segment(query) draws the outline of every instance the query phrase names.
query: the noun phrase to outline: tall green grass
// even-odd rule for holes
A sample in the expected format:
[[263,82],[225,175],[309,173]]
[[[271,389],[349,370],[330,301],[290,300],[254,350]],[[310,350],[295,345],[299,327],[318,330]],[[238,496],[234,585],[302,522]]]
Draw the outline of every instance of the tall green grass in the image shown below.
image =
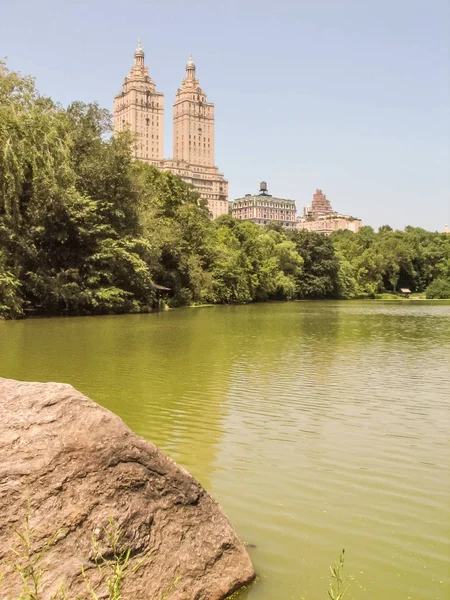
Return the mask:
[[[121,541],[122,531],[111,517],[108,524],[102,530],[107,546],[106,552],[100,549],[99,535],[92,537],[92,553],[98,577],[94,583],[84,568],[80,569],[85,588],[85,596],[70,596],[63,584],[49,600],[133,600],[122,595],[122,589],[125,582],[134,575],[146,562],[153,551],[149,551],[138,563],[131,564],[131,548],[122,549]],[[2,574],[0,570],[0,600],[44,600],[43,581],[46,570],[43,565],[43,561],[48,551],[64,530],[60,529],[48,539],[37,553],[33,551],[35,530],[31,527],[30,516],[28,512],[24,525],[15,531],[17,538],[16,546],[11,549],[12,559],[6,562],[14,570],[21,582],[21,592],[17,598],[6,597],[1,592]],[[330,566],[330,581],[328,591],[328,600],[342,600],[349,590],[352,577],[344,575],[345,550],[343,550],[337,562]],[[178,576],[171,586],[167,589],[160,600],[165,600],[170,592],[174,589],[181,576]],[[231,597],[238,598],[239,591]]]
[[[92,559],[96,566],[98,578],[94,584],[85,569],[80,570],[87,594],[83,596],[71,597],[67,592],[64,584],[49,600],[125,600],[122,594],[122,588],[125,582],[137,572],[148,559],[152,551],[148,552],[139,562],[132,564],[130,560],[131,556],[131,548],[121,549],[121,543],[122,532],[111,517],[107,526],[101,529],[106,541],[107,551],[102,552],[100,548],[99,536],[92,536]],[[0,594],[2,600],[43,600],[43,578],[46,572],[43,566],[43,560],[49,549],[55,542],[63,530],[59,530],[47,540],[37,553],[33,551],[35,530],[31,525],[28,513],[25,522],[22,528],[16,530],[17,542],[16,546],[11,549],[12,558],[6,562],[14,570],[21,581],[21,593],[17,599],[6,598]],[[166,592],[161,600],[165,598],[173,586]],[[0,572],[0,585],[2,577]]]

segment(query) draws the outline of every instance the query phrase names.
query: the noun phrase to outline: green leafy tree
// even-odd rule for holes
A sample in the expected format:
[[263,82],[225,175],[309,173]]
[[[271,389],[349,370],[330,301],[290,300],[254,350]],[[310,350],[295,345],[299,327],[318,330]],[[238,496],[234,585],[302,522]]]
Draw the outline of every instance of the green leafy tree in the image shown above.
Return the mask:
[[22,302],[20,291],[21,285],[18,279],[6,266],[6,261],[4,256],[0,249],[0,319],[9,318],[15,318],[23,315]]
[[296,276],[297,296],[300,298],[312,299],[319,298],[329,298],[338,296],[337,280],[339,269],[339,262],[334,249],[333,244],[329,237],[315,232],[311,232],[304,230],[292,232],[292,238],[297,250],[303,261],[303,270],[301,276]]
[[172,306],[209,302],[222,303],[325,298],[351,298],[395,291],[401,286],[435,295],[445,294],[445,283],[450,277],[450,236],[410,227],[401,232],[384,225],[376,232],[370,227],[362,227],[358,233],[339,231],[329,237],[306,231],[287,232],[274,222],[263,228],[225,215],[212,223],[207,206],[193,188],[176,176],[132,159],[135,138],[129,131],[113,134],[111,114],[97,105],[74,102],[66,109],[37,93],[33,79],[8,70],[4,62],[0,65],[0,256],[0,318],[14,318],[33,311],[50,314],[90,314],[149,311],[158,304],[156,286],[169,287]]
[[426,289],[426,297],[429,299],[446,299],[450,298],[450,279],[446,278],[438,278],[433,281]]

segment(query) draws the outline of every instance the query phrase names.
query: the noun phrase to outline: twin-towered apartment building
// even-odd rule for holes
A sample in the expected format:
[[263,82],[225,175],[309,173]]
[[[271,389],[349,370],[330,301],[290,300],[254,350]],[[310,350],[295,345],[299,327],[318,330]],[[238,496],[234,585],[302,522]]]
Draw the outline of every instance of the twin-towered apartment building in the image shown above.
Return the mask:
[[[134,63],[122,86],[122,92],[114,97],[114,131],[129,130],[136,135],[134,158],[152,164],[164,171],[170,171],[195,188],[202,199],[206,199],[212,219],[229,212],[228,193],[228,182],[214,164],[214,104],[209,102],[196,77],[196,68],[191,56],[186,66],[186,75],[177,91],[173,109],[173,159],[164,159],[164,93],[158,92],[145,64],[145,55],[140,42],[134,54]],[[308,229],[328,234],[337,229],[349,229],[356,232],[360,227],[362,221],[334,212],[329,201],[321,190],[317,190],[311,206],[305,210],[302,217],[296,217],[296,201],[273,197],[268,193],[266,184],[262,181],[260,193],[255,195],[247,194],[232,203],[231,213],[238,219],[249,220],[261,225],[274,222],[286,228]]]
[[200,87],[196,74],[196,68],[191,56],[186,66],[186,76],[177,92],[173,110],[173,159],[164,159],[164,94],[156,90],[156,85],[149,75],[140,41],[134,55],[134,63],[122,86],[122,92],[114,97],[114,127],[117,132],[128,129],[137,136],[134,151],[135,158],[152,164],[164,171],[170,171],[179,176],[186,182],[193,185],[203,199],[207,201],[212,218],[228,213],[228,182],[214,164],[214,104],[207,101],[206,94]]

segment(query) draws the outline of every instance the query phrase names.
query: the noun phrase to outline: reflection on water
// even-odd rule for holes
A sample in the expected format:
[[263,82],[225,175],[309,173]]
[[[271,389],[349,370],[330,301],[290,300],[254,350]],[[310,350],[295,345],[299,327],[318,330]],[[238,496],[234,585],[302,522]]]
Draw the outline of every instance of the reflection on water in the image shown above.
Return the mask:
[[329,565],[345,546],[348,570],[355,576],[351,591],[353,599],[442,599],[449,598],[450,482],[449,466],[450,310],[449,303],[399,302],[307,302],[179,310],[155,315],[39,320],[0,324],[0,375],[8,378],[67,381],[121,416],[136,432],[153,441],[192,472],[221,503],[242,537],[254,546],[250,551],[259,576],[257,583],[240,597],[251,600],[325,599]]

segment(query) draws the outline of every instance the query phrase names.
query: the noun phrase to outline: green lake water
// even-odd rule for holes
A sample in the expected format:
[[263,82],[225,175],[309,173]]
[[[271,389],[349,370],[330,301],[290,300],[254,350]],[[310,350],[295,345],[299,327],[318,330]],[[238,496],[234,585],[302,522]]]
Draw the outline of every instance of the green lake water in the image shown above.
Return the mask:
[[68,382],[120,416],[137,433],[150,440],[195,475],[223,507],[242,539],[255,546],[249,549],[259,579],[239,600],[326,600],[329,566],[346,547],[346,571],[354,576],[349,597],[358,600],[447,600],[450,596],[450,412],[450,302],[360,302],[305,302],[173,310],[162,314],[62,319],[42,319],[0,323],[0,376],[28,380]]

